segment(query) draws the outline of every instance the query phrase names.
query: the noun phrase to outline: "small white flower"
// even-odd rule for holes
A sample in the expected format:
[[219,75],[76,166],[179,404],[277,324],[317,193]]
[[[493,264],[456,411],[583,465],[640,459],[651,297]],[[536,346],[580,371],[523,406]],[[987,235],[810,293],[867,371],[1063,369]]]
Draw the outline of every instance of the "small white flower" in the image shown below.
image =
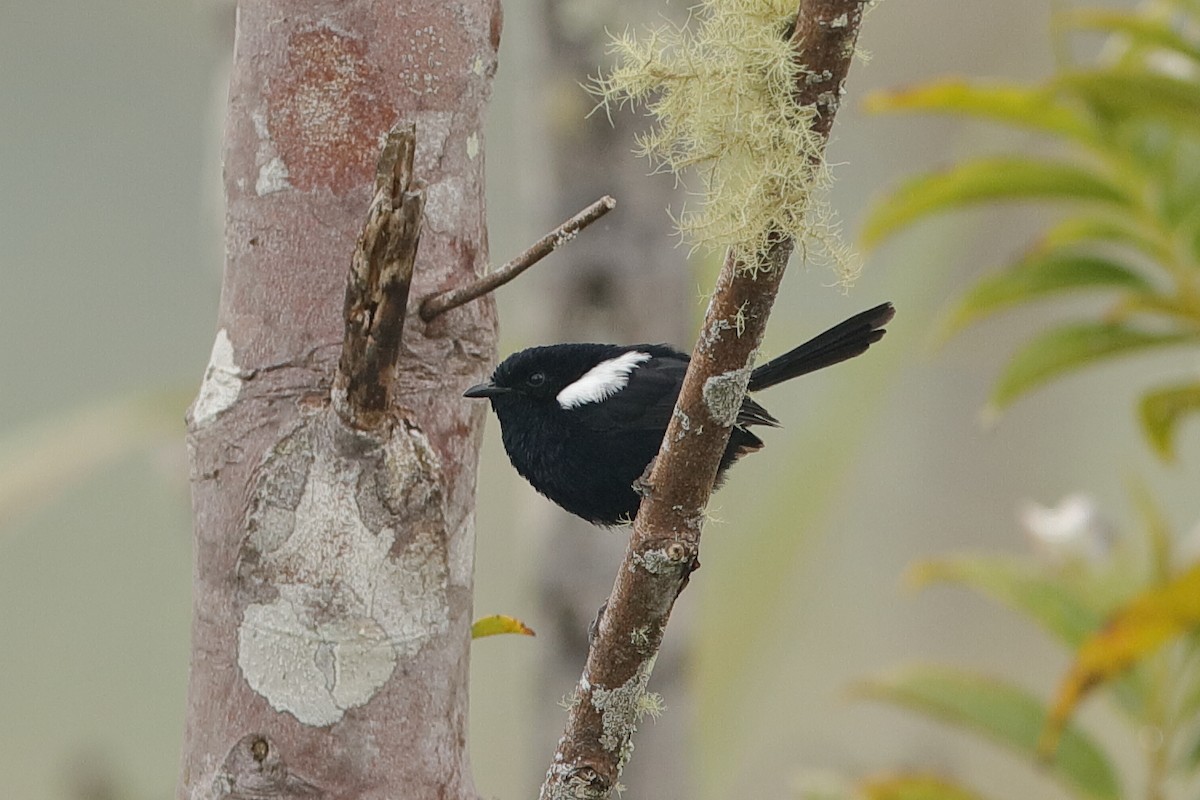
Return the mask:
[[1102,561],[1110,552],[1112,543],[1111,525],[1102,515],[1094,499],[1088,494],[1076,493],[1064,497],[1057,506],[1047,507],[1032,501],[1025,501],[1019,512],[1020,521],[1035,551],[1049,563],[1060,564],[1080,561],[1094,563]]

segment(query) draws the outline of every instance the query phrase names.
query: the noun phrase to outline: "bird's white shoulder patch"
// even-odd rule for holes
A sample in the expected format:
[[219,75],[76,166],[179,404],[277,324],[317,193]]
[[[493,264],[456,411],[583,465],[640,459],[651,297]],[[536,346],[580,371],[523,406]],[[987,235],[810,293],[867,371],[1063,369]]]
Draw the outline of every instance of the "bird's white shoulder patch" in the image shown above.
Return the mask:
[[631,351],[614,358],[603,361],[591,369],[578,379],[561,390],[556,397],[558,403],[564,409],[570,409],[589,403],[603,401],[626,386],[633,370],[652,357],[648,352]]

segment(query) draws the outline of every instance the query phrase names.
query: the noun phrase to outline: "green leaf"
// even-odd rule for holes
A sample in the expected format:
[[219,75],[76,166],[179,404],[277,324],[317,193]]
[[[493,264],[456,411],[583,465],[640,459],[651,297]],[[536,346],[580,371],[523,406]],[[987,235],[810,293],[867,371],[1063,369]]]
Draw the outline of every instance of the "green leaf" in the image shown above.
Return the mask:
[[895,111],[953,113],[1005,123],[1032,130],[1052,133],[1088,143],[1095,142],[1096,133],[1091,121],[1077,110],[1059,101],[1054,91],[1046,88],[1004,82],[974,83],[958,79],[945,79],[925,83],[911,88],[874,92],[866,97],[865,108],[873,112],[891,112]]
[[1008,307],[1054,293],[1086,288],[1127,289],[1146,293],[1152,288],[1142,276],[1121,264],[1107,258],[1074,252],[1060,252],[1035,250],[1014,265],[983,278],[955,306],[942,327],[942,337],[947,337],[982,318]]
[[1104,614],[1089,605],[1079,593],[1062,579],[1049,576],[1026,561],[993,557],[961,557],[921,562],[911,571],[911,579],[918,587],[934,582],[950,582],[976,589],[1008,607],[1026,615],[1069,647],[1076,648],[1101,625]]
[[1194,130],[1200,130],[1200,84],[1156,73],[1121,70],[1070,73],[1057,79],[1055,83],[1064,89],[1079,96],[1100,113],[1121,118],[1143,118],[1149,116]]
[[1139,403],[1139,414],[1144,431],[1158,455],[1165,461],[1173,461],[1175,457],[1174,441],[1180,421],[1187,415],[1200,412],[1200,384],[1190,383],[1155,390],[1144,396]]
[[1190,775],[1195,773],[1200,767],[1200,730],[1194,730],[1190,733],[1193,737],[1193,741],[1189,747],[1185,750],[1182,756],[1180,766],[1182,771]]
[[1151,582],[1158,583],[1167,581],[1171,571],[1173,538],[1170,524],[1145,483],[1140,480],[1129,479],[1129,492],[1141,524],[1142,532],[1146,542],[1148,575]]
[[1131,248],[1158,262],[1165,262],[1175,258],[1171,243],[1163,239],[1158,230],[1143,225],[1138,217],[1127,214],[1114,214],[1101,212],[1070,216],[1055,223],[1042,233],[1036,245],[1036,249],[1061,250],[1076,246],[1109,243]]
[[989,406],[989,412],[996,412],[1008,406],[1020,396],[1055,377],[1103,359],[1153,347],[1174,344],[1195,339],[1195,334],[1169,333],[1165,334],[1144,332],[1112,323],[1083,323],[1051,330],[1030,341],[1012,358],[993,391]]
[[1123,294],[1108,311],[1105,318],[1112,322],[1123,322],[1138,315],[1159,315],[1173,322],[1181,323],[1184,328],[1195,326],[1198,316],[1195,304],[1186,295],[1170,294],[1143,294]]
[[[1038,740],[1046,715],[1046,708],[1038,699],[1021,689],[987,677],[939,667],[914,667],[889,676],[872,680],[858,687],[859,692],[869,697],[906,707],[956,726],[982,734],[1026,757],[1036,766]],[[1044,765],[1050,775],[1075,794],[1095,800],[1116,800],[1121,793],[1112,765],[1094,741],[1076,726],[1067,725],[1054,761]]]
[[860,782],[856,796],[868,800],[979,800],[982,796],[946,778],[937,775],[925,773],[903,772],[877,776],[873,776]]
[[1134,43],[1140,46],[1165,49],[1178,53],[1194,61],[1200,62],[1200,48],[1184,37],[1165,20],[1154,18],[1143,12],[1127,12],[1104,9],[1089,8],[1085,9],[1072,9],[1056,15],[1055,22],[1069,28],[1098,31],[1113,34],[1124,34]]
[[961,209],[989,202],[1027,200],[1054,200],[1097,203],[1126,207],[1132,205],[1126,190],[1111,179],[1088,168],[1059,161],[1017,157],[995,157],[964,162],[942,171],[922,174],[908,181],[871,209],[860,237],[864,246],[870,247],[920,218],[939,212]]
[[[1200,670],[1194,667],[1184,672],[1186,677],[1180,694],[1181,698],[1174,710],[1177,719],[1184,720],[1193,720],[1200,711]],[[1194,640],[1189,644],[1193,651],[1189,654],[1193,664],[1197,655],[1195,651],[1197,644]],[[1198,739],[1196,745],[1196,758],[1200,760],[1200,730],[1196,731]]]

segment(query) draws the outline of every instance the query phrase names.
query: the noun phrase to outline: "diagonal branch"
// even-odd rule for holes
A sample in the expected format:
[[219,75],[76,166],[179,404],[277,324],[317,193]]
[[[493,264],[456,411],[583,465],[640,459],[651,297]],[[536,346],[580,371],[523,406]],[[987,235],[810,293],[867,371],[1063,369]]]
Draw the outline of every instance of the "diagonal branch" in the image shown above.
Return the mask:
[[469,284],[427,296],[421,303],[419,315],[425,322],[429,322],[443,313],[480,297],[509,282],[569,241],[579,232],[615,208],[616,202],[614,198],[606,195],[588,206],[540,239],[519,255],[498,269],[486,274]]
[[335,395],[344,395],[345,401],[338,409],[348,423],[359,430],[379,427],[388,408],[415,260],[420,237],[424,203],[423,186],[414,179],[415,125],[397,124],[389,133],[377,165],[374,197],[353,255],[346,286],[344,312],[345,332]]
[[[631,736],[647,704],[645,690],[672,606],[696,567],[705,509],[728,437],[746,389],[752,357],[760,344],[794,241],[778,231],[768,231],[768,246],[747,263],[726,257],[664,443],[645,483],[645,494],[613,589],[596,629],[584,671],[576,690],[566,726],[541,791],[542,799],[610,797],[632,748]],[[811,130],[826,140],[836,113],[867,0],[803,0],[791,38],[796,56],[806,67],[793,95],[797,103],[816,108]]]

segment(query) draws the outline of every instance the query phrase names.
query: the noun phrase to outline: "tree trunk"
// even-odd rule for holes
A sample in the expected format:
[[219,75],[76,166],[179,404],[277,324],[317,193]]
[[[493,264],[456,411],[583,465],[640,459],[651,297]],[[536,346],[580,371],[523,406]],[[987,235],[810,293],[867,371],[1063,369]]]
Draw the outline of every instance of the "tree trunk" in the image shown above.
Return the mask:
[[[478,441],[486,408],[460,399],[461,389],[483,378],[494,358],[495,314],[487,297],[424,323],[414,308],[427,293],[470,281],[486,264],[482,121],[501,31],[499,1],[326,3],[247,0],[241,2],[226,131],[226,267],[213,356],[188,420],[195,528],[193,648],[179,798],[475,798],[466,755],[468,666],[474,540],[473,511]],[[374,192],[374,167],[382,136],[399,120],[416,123],[415,177],[426,183],[424,224],[389,402],[377,424],[359,426],[330,400],[344,331],[343,302],[352,250]]]

